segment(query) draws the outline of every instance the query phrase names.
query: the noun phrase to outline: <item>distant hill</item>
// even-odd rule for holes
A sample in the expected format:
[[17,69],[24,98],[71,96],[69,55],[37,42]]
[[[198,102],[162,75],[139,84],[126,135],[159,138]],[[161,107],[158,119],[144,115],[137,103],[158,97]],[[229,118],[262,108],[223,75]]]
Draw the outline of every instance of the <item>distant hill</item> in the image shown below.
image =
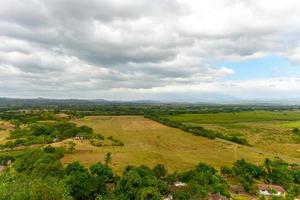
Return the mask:
[[7,98],[0,98],[0,106],[34,106],[53,105],[77,105],[96,104],[102,104],[108,102],[104,100],[90,100],[70,99],[47,99],[43,98],[27,99]]
[[37,98],[28,99],[10,98],[0,98],[0,105],[1,107],[8,106],[12,106],[16,107],[21,106],[41,106],[62,105],[96,105],[117,104],[157,104],[162,102],[150,100],[127,101],[110,101],[102,99],[93,99],[89,100],[83,99],[57,99]]
[[52,106],[67,105],[73,106],[80,105],[102,105],[125,104],[130,104],[130,105],[134,104],[139,105],[137,104],[158,105],[162,104],[181,105],[201,105],[205,106],[226,105],[236,105],[257,106],[296,106],[300,105],[300,99],[277,99],[273,100],[257,99],[243,100],[241,99],[213,101],[206,100],[195,102],[181,102],[173,101],[169,102],[165,101],[149,100],[122,101],[113,101],[102,99],[59,99],[37,98],[24,99],[20,98],[0,98],[0,107],[4,107],[11,106],[15,107],[22,106]]

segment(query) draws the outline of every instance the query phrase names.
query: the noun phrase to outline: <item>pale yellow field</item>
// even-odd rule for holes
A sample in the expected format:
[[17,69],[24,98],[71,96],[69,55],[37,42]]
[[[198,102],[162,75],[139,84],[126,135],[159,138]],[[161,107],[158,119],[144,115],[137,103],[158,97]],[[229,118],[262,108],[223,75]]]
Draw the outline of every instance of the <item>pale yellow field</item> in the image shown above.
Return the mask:
[[236,160],[242,158],[254,163],[261,163],[264,158],[278,156],[291,162],[299,162],[300,159],[283,156],[279,154],[274,154],[251,147],[242,146],[222,140],[211,140],[184,132],[180,130],[168,127],[140,116],[116,116],[112,117],[96,116],[73,121],[80,125],[87,125],[93,128],[95,132],[103,135],[106,137],[111,136],[122,141],[126,145],[118,147],[108,146],[110,147],[95,147],[90,145],[88,141],[77,141],[76,152],[73,154],[68,154],[61,160],[65,163],[69,163],[74,161],[78,161],[87,166],[102,160],[107,152],[111,152],[113,157],[112,166],[116,172],[120,172],[128,165],[140,165],[144,164],[152,167],[158,163],[162,163],[167,167],[169,171],[181,170],[190,168],[201,162],[205,162],[217,167],[224,165],[230,165]]
[[13,129],[13,126],[8,122],[4,121],[0,121],[0,144],[2,144],[6,142],[6,138],[9,137],[9,131]]
[[206,128],[211,130],[215,130],[221,132],[225,134],[233,134],[240,135],[244,137],[248,140],[250,144],[263,151],[274,152],[272,153],[281,154],[300,159],[300,144],[295,141],[294,138],[295,136],[293,135],[292,128],[287,128],[282,126],[283,122],[273,121],[271,122],[249,122],[245,123],[225,124],[202,124],[202,126]]

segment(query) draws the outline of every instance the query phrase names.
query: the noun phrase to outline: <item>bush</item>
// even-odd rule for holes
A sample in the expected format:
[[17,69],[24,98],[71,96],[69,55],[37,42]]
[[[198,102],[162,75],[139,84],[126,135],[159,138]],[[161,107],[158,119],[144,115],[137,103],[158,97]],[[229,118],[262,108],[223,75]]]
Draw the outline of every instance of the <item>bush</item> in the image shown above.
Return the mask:
[[226,166],[222,166],[220,169],[221,174],[227,176],[232,176],[233,175],[233,171],[230,167]]
[[298,134],[300,132],[299,128],[293,128],[293,133]]

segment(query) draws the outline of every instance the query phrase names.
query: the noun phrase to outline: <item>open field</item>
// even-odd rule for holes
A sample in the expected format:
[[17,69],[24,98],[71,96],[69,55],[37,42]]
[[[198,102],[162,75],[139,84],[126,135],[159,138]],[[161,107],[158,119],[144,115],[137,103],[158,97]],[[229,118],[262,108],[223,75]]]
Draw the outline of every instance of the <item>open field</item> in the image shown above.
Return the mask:
[[167,116],[167,118],[173,121],[180,122],[194,122],[208,124],[220,124],[248,122],[252,122],[273,121],[275,120],[280,121],[291,121],[300,120],[300,112],[284,111],[277,112],[275,111],[248,111],[246,112],[221,113],[211,114],[184,114],[171,116]]
[[300,128],[300,121],[294,121],[292,122],[288,122],[280,124],[282,127],[289,128]]
[[250,144],[259,149],[265,151],[287,155],[296,158],[300,158],[300,137],[292,132],[292,129],[300,126],[299,120],[300,114],[299,112],[285,111],[278,112],[262,111],[255,111],[251,112],[229,113],[203,114],[187,114],[172,116],[166,116],[168,119],[192,126],[201,126],[207,129],[217,131],[229,135],[235,135],[245,137]]
[[[121,140],[125,145],[121,146],[95,147],[90,145],[88,141],[77,141],[76,150],[75,154],[68,154],[61,160],[65,163],[69,163],[77,160],[87,166],[102,160],[107,152],[111,152],[113,156],[112,166],[116,171],[120,173],[126,165],[140,165],[144,164],[152,167],[158,163],[162,163],[171,171],[187,169],[192,167],[201,162],[205,162],[217,167],[224,165],[230,165],[238,159],[244,158],[254,163],[260,163],[266,157],[282,156],[280,155],[261,151],[254,148],[235,144],[224,140],[211,140],[162,125],[156,122],[146,119],[141,116],[119,116],[109,117],[95,116],[74,120],[78,125],[86,125],[92,127],[96,133],[100,133],[106,137],[112,136],[117,139]],[[291,158],[287,156],[283,156],[284,159],[299,163],[300,159]]]
[[13,126],[12,125],[5,121],[0,121],[0,144],[2,144],[6,142],[6,138],[9,137],[10,133],[9,135],[9,131],[13,129]]

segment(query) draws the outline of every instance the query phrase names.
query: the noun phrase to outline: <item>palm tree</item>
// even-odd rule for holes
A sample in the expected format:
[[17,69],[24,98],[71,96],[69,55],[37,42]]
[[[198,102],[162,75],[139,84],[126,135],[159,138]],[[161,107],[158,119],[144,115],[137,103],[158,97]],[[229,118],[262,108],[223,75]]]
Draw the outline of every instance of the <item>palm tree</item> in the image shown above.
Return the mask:
[[266,158],[264,162],[264,166],[268,174],[271,174],[272,170],[271,169],[271,160],[268,158]]
[[266,178],[270,178],[270,182],[272,183],[272,181],[270,177],[271,177],[272,170],[271,165],[271,160],[268,158],[266,158],[264,162],[264,166],[267,172],[268,177]]
[[104,159],[105,161],[105,165],[107,165],[111,163],[112,159],[112,153],[108,152],[105,157]]

